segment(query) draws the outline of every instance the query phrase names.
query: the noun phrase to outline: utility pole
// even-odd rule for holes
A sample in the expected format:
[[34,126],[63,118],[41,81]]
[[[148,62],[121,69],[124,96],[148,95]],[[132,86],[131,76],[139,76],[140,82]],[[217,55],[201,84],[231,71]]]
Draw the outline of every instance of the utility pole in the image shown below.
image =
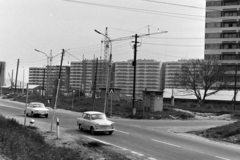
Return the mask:
[[45,89],[44,90],[45,85],[44,87],[45,81],[45,67],[44,69],[43,82],[42,91],[42,95],[43,97],[43,93]]
[[92,109],[94,112],[94,107],[95,97],[97,85],[97,81],[98,67],[98,57],[96,60],[96,67],[95,72],[94,83],[93,94],[92,96],[93,100],[92,105]]
[[19,60],[18,58],[17,66],[17,70],[16,74],[15,85],[14,94],[15,96],[17,86],[17,82],[18,72],[19,64]]
[[134,59],[132,63],[132,66],[134,66],[134,71],[133,86],[133,91],[132,106],[132,114],[134,117],[136,113],[135,102],[135,90],[136,86],[135,88],[136,84],[136,72],[137,58],[137,42],[138,44],[137,39],[138,37],[136,33],[135,35],[134,50]]
[[11,92],[13,92],[13,85],[14,87],[13,78],[14,70],[12,70],[11,81]]
[[23,66],[23,82],[22,95],[24,94],[24,80],[25,72],[25,68]]
[[[108,39],[108,41],[105,40],[105,42],[110,42],[109,44],[111,45],[111,50],[112,52],[112,44],[111,42],[116,41],[125,40],[135,38],[134,53],[134,62],[133,60],[132,64],[134,67],[134,77],[133,84],[134,82],[133,88],[133,92],[132,107],[133,115],[135,114],[136,110],[135,105],[134,107],[135,96],[136,74],[136,63],[137,63],[136,61],[137,57],[136,59],[137,53],[137,42],[138,44],[137,39],[138,37],[142,37],[147,36],[154,35],[162,33],[167,33],[167,31],[152,33],[151,33],[140,35],[135,34],[135,36],[122,37],[122,38],[113,39],[109,40],[111,39],[107,36],[107,34],[105,35],[100,32],[96,30],[94,30],[96,33],[97,31],[97,33],[102,35]],[[108,97],[108,85],[109,87],[108,81],[109,81],[107,77],[107,82],[105,98],[104,112],[104,114],[107,106],[107,103],[109,102],[106,101]],[[110,51],[110,55],[111,56],[111,53]],[[107,45],[106,45],[107,47],[109,46]],[[109,77],[109,75],[106,76]],[[107,27],[106,30],[107,32]],[[109,68],[111,67],[110,65]],[[112,58],[110,57],[110,59]],[[109,64],[111,64],[110,62]]]
[[112,54],[110,54],[109,59],[109,63],[108,74],[106,80],[107,81],[106,86],[105,100],[104,109],[104,113],[106,113],[106,108],[108,107],[108,103],[109,91],[109,86],[110,78],[111,68]]
[[59,88],[61,79],[61,74],[62,66],[63,58],[65,51],[66,50],[62,49],[62,54],[60,67],[59,74],[58,82],[56,95],[55,98],[55,102],[53,110],[53,115],[52,119],[50,132],[52,132],[52,128],[55,115],[56,105],[57,107],[57,101],[59,89],[60,87]]

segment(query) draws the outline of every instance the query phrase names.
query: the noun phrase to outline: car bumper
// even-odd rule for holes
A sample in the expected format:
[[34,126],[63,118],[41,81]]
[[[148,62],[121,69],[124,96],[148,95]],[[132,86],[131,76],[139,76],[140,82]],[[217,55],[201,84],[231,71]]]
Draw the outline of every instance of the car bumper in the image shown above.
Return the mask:
[[40,116],[43,115],[41,116],[45,115],[48,115],[48,113],[34,113],[34,115]]
[[96,129],[93,131],[98,132],[112,132],[116,130],[114,129]]

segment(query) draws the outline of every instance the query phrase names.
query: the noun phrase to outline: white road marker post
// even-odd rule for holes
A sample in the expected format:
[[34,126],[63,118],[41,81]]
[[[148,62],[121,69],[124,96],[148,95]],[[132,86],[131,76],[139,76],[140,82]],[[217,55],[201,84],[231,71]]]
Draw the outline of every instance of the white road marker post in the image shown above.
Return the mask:
[[59,118],[57,118],[56,126],[57,130],[57,138],[58,140],[60,136],[59,123]]
[[32,127],[36,126],[35,125],[35,123],[34,125],[35,121],[36,120],[32,119],[31,118],[29,126]]

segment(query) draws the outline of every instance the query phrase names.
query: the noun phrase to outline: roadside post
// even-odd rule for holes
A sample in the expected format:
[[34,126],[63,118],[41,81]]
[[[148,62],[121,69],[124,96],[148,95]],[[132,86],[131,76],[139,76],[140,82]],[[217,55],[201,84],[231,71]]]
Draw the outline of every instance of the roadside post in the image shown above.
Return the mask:
[[27,85],[27,90],[26,101],[24,115],[25,113],[24,118],[24,127],[26,124],[26,113],[28,102],[28,82]]
[[52,119],[50,132],[52,132],[53,124],[55,115],[55,111],[57,106],[57,101],[59,89],[60,83],[60,79],[58,79],[58,85],[56,95],[55,102],[53,110],[53,115]]
[[114,93],[113,89],[110,89],[111,99],[111,106],[110,117],[112,117],[112,94]]
[[60,136],[59,123],[59,118],[57,118],[56,126],[57,130],[57,138],[58,140]]
[[31,118],[29,126],[32,127],[36,126],[35,125],[35,123],[34,125],[35,121],[36,120],[32,119]]

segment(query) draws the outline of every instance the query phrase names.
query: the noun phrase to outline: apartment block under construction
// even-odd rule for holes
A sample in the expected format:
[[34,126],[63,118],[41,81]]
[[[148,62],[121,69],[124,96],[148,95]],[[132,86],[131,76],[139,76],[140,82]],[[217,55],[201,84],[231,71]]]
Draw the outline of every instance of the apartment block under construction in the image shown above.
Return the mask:
[[[108,61],[104,60],[98,60],[94,59],[96,60],[84,60],[80,62],[79,61],[75,62],[71,62],[71,68],[70,73],[71,77],[70,80],[70,84],[71,88],[75,89],[80,90],[85,93],[92,93],[92,91],[94,88],[95,80],[96,82],[96,92],[100,92],[99,88],[106,88],[107,79],[108,71],[109,68]],[[95,77],[96,75],[96,79]]]
[[[163,89],[163,72],[162,63],[154,60],[137,60],[136,77],[136,96],[142,97],[142,91],[146,90],[157,91],[162,91]],[[122,95],[132,95],[133,93],[133,84],[134,68],[132,65],[132,60],[127,60],[129,61],[115,62],[114,73],[114,86],[121,89],[121,91],[120,91]]]
[[[56,87],[57,81],[59,77],[60,66],[50,66],[46,67],[30,67],[29,70],[29,85],[38,85],[44,87],[45,89],[49,89],[49,92],[52,88]],[[69,91],[70,72],[70,67],[68,66],[62,66],[61,74],[60,79],[61,77],[61,90],[65,91]]]

